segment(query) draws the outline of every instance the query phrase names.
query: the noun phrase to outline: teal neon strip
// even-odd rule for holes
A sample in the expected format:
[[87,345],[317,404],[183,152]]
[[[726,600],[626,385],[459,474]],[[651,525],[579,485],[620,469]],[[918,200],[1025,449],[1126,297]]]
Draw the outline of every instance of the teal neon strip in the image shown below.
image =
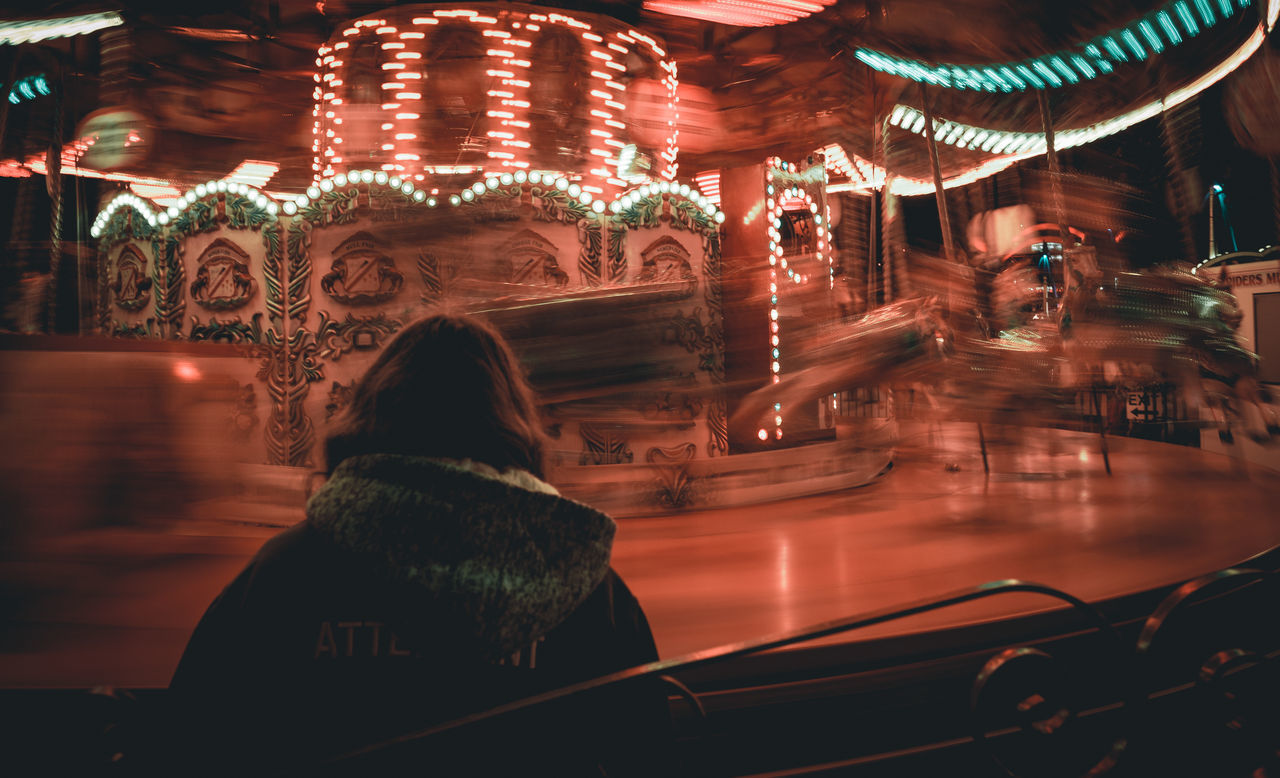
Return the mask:
[[1050,64],[1065,77],[1068,82],[1073,84],[1079,82],[1079,76],[1059,57],[1055,56],[1050,59]]
[[1024,90],[1027,86],[1026,82],[1025,82],[1007,66],[1000,66],[999,70],[1017,89]]
[[1137,57],[1142,60],[1146,60],[1146,53],[1131,30],[1127,29],[1121,32],[1121,37],[1124,42]]
[[1154,27],[1146,20],[1142,20],[1138,26],[1154,53],[1160,53],[1164,51],[1164,46],[1163,42],[1156,33]]
[[1078,55],[1072,55],[1072,62],[1079,71],[1084,74],[1086,79],[1092,79],[1096,77],[1096,72],[1090,64],[1082,57]]
[[1010,92],[1013,88],[1008,81],[1007,81],[992,68],[988,67],[984,67],[983,72],[991,80],[997,84],[1001,91]]
[[1128,61],[1128,56],[1115,40],[1106,36],[1103,40],[1103,44],[1112,56],[1120,61]]
[[1055,87],[1062,86],[1062,81],[1054,74],[1052,70],[1039,60],[1035,60],[1032,64],[1033,68]]
[[1179,0],[1174,4],[1175,11],[1189,36],[1199,35],[1200,30],[1199,26],[1196,22],[1189,8],[1183,0]]
[[974,68],[968,68],[967,72],[971,80],[976,80],[977,83],[981,84],[982,88],[987,91],[992,92],[998,91],[998,86],[997,82],[989,78],[980,71]]
[[1213,26],[1217,20],[1207,0],[1195,0],[1196,9],[1200,15],[1203,22],[1206,26]]
[[1034,86],[1038,89],[1045,89],[1045,83],[1028,68],[1024,65],[1019,64],[1015,66],[1017,72],[1021,75]]
[[1166,36],[1174,46],[1182,42],[1181,35],[1174,24],[1171,16],[1165,11],[1160,11],[1157,15],[1158,20]]
[[859,60],[878,70],[920,82],[963,89],[1007,92],[1032,88],[1043,89],[1078,83],[1114,72],[1117,65],[1147,59],[1196,36],[1222,18],[1229,18],[1238,11],[1254,4],[1254,0],[1173,0],[1148,15],[1072,50],[1065,50],[1017,63],[983,65],[927,64],[900,58],[867,49],[857,49],[854,53]]

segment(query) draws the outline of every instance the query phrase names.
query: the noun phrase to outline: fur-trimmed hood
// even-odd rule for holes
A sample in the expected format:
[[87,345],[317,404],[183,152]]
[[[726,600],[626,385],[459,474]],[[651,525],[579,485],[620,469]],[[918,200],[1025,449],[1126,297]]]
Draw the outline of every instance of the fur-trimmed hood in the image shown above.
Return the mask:
[[497,472],[483,466],[401,455],[378,454],[352,457],[339,464],[326,484],[313,495],[306,506],[309,523],[324,537],[378,569],[383,577],[423,600],[423,607],[449,614],[459,628],[472,634],[459,637],[496,657],[525,646],[557,626],[584,601],[606,576],[616,524],[605,514],[557,495],[555,490],[523,471]]

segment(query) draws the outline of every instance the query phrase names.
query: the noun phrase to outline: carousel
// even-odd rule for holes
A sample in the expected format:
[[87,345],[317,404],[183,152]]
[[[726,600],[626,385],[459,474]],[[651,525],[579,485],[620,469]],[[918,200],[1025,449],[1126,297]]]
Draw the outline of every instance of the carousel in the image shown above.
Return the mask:
[[[48,182],[53,240],[44,263],[28,249],[27,322],[10,317],[10,329],[52,328],[70,305],[79,334],[165,345],[219,375],[240,462],[314,470],[318,440],[384,342],[414,317],[436,307],[484,314],[514,342],[544,400],[557,484],[618,516],[739,505],[867,484],[892,465],[897,420],[925,408],[924,418],[1059,424],[1103,431],[1119,411],[1110,401],[1140,387],[1171,386],[1186,420],[1269,439],[1277,420],[1256,380],[1256,362],[1231,333],[1239,322],[1229,293],[1192,272],[1202,182],[1195,164],[1201,94],[1229,77],[1275,91],[1276,0],[1191,0],[1065,11],[1046,29],[1041,6],[1012,9],[994,26],[986,3],[649,2],[600,5],[599,12],[514,3],[428,4],[374,8],[362,3],[279,4],[274,16],[221,27],[139,11],[5,24],[17,81],[0,116],[6,174],[20,178],[14,230],[36,234],[33,183]],[[1176,237],[1123,162],[1111,177],[1062,157],[1144,123],[1158,123]],[[1275,170],[1276,150],[1262,103],[1239,85],[1226,96],[1234,133]],[[88,43],[102,58],[98,98],[75,79]],[[69,251],[67,225],[82,212],[85,236]],[[1208,387],[1191,365],[1207,366],[1220,381]]]

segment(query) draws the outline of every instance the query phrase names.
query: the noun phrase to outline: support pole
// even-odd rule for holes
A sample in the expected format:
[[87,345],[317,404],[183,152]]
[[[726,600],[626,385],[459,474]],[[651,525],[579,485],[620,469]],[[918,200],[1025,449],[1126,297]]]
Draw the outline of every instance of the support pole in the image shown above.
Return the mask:
[[[1046,144],[1046,155],[1055,214],[1062,249],[1063,263],[1062,272],[1064,285],[1068,284],[1069,271],[1066,265],[1067,231],[1064,198],[1061,182],[1061,176],[1058,158],[1056,152],[1053,123],[1046,90],[1037,90],[1037,98]],[[1047,316],[1049,312],[1048,301],[1048,287],[1046,283],[1044,295],[1044,312]],[[1052,276],[1052,270],[1050,265],[1050,279]]]
[[942,235],[944,253],[947,260],[952,261],[956,259],[950,222],[940,170],[940,164],[935,135],[937,130],[933,113],[928,89],[921,86],[922,101],[926,122],[926,139],[935,187],[935,196]]
[[50,200],[50,256],[49,279],[46,291],[46,314],[45,333],[52,334],[57,333],[58,291],[62,260],[62,241],[61,237],[64,207],[62,192],[62,179],[61,164],[63,148],[63,86],[59,72],[53,88],[51,137],[46,159],[46,175],[47,189]]
[[1215,234],[1214,214],[1215,206],[1215,200],[1214,193],[1211,189],[1208,196],[1208,227],[1209,231],[1208,244],[1208,260],[1217,257]]

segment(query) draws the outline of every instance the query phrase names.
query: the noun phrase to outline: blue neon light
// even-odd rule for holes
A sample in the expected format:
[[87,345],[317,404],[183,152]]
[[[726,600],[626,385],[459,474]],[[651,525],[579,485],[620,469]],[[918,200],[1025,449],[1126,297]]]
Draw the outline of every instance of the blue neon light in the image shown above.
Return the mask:
[[1157,10],[1074,48],[1014,63],[966,65],[938,63],[933,64],[902,58],[861,47],[853,53],[858,59],[874,69],[920,82],[956,88],[994,92],[1054,88],[1090,80],[1113,72],[1118,65],[1147,59],[1198,35],[1222,19],[1227,19],[1253,4],[1252,0],[1188,0],[1174,0]]

